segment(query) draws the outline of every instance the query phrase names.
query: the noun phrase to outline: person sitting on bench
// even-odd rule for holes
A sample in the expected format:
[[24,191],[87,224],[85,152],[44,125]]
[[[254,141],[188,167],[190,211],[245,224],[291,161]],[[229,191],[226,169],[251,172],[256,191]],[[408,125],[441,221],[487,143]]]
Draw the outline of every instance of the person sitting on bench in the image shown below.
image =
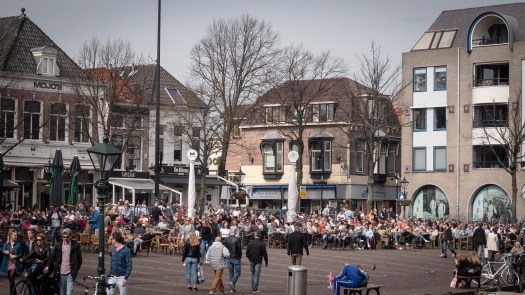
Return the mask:
[[360,265],[355,266],[348,263],[346,263],[342,270],[340,274],[334,278],[334,292],[336,295],[340,295],[340,287],[355,288],[363,287],[367,286],[369,277],[367,272],[363,270]]

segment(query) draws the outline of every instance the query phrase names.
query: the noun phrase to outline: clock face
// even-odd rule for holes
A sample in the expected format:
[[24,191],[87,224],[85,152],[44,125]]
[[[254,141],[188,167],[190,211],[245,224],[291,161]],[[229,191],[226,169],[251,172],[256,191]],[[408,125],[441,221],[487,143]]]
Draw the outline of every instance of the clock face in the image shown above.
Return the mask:
[[187,152],[187,157],[188,157],[190,161],[194,161],[197,157],[198,156],[198,152],[195,150],[192,149]]
[[298,160],[299,156],[297,151],[290,151],[288,155],[288,159],[292,162],[296,162]]

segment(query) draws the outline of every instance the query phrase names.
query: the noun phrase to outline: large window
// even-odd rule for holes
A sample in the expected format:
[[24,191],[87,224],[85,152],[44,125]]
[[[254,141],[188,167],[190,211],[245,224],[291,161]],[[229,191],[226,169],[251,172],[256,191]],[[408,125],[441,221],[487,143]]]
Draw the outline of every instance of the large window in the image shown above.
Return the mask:
[[109,123],[111,127],[122,128],[124,128],[124,115],[122,114],[112,113],[110,117]]
[[363,164],[364,160],[364,145],[362,142],[358,142],[356,143],[355,162],[355,169],[356,173],[362,173],[364,170]]
[[434,90],[446,90],[447,88],[447,68],[446,66],[443,66],[439,67],[435,67],[434,70]]
[[414,109],[413,112],[413,131],[426,131],[426,109]]
[[0,138],[14,138],[15,121],[16,107],[16,103],[14,99],[2,98],[1,101],[0,136]]
[[436,107],[438,108],[434,108],[434,130],[446,130],[447,124],[446,111],[446,107]]
[[24,139],[40,139],[40,125],[41,107],[40,102],[36,101],[24,101]]
[[141,148],[142,138],[137,136],[130,136],[128,139],[127,151],[128,157],[128,166],[130,169],[139,170],[141,169]]
[[413,150],[413,171],[426,171],[426,148],[424,147],[414,147]]
[[283,150],[284,142],[278,141],[270,141],[266,142],[261,142],[261,150],[263,158],[263,173],[283,173],[283,165],[284,155]]
[[312,110],[313,114],[312,119],[313,122],[321,122],[334,121],[336,104],[332,103],[327,103],[329,104],[315,104],[312,106]]
[[474,168],[499,168],[503,166],[507,168],[509,164],[508,161],[507,150],[505,146],[499,145],[492,146],[473,146],[474,152],[474,157],[475,159],[474,164]]
[[332,147],[331,149],[332,142],[329,140],[311,140],[310,143],[310,151],[311,159],[310,172],[331,172],[331,163]]
[[495,105],[482,105],[474,107],[474,118],[473,127],[477,128],[484,127],[504,127],[508,126],[508,108],[507,104],[497,104]]
[[416,92],[424,92],[426,91],[427,77],[426,68],[415,68],[414,70],[413,85],[413,91]]
[[50,141],[65,141],[66,133],[66,127],[67,111],[65,103],[54,103],[51,105],[50,124]]
[[174,144],[174,156],[173,160],[178,162],[181,161],[182,161],[182,139],[175,139]]
[[265,108],[266,116],[266,123],[268,124],[272,124],[285,122],[286,118],[286,111],[285,107],[281,106],[270,106],[272,107],[267,107]]
[[434,171],[446,171],[447,167],[446,152],[446,147],[434,147]]
[[89,142],[90,131],[89,131],[91,120],[90,114],[90,110],[89,106],[85,105],[75,105],[75,115],[74,138],[74,142]]
[[[122,135],[113,134],[111,138],[111,144],[118,148],[118,149],[122,151],[123,149],[124,141],[123,141],[124,139]],[[120,161],[117,162],[115,166],[115,169],[122,169],[122,156],[120,160]]]
[[475,87],[482,86],[509,85],[509,63],[502,63],[500,64],[481,64],[475,66],[475,79],[474,83]]

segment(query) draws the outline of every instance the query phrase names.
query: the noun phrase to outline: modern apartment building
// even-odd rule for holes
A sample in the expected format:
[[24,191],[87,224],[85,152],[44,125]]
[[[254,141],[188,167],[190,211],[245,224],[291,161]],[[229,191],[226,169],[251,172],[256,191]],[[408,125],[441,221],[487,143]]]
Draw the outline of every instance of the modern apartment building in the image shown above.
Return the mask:
[[503,167],[516,167],[518,181],[517,218],[525,218],[525,200],[521,197],[525,178],[521,168],[521,161],[510,161],[504,131],[513,127],[512,114],[518,112],[519,124],[523,124],[523,91],[525,84],[525,3],[517,3],[446,11],[442,12],[409,52],[404,53],[402,62],[403,80],[412,82],[404,92],[400,104],[404,107],[402,135],[402,174],[409,182],[407,199],[411,200],[411,215],[419,218],[434,219],[449,216],[469,220],[497,220],[504,222],[511,219],[511,177]]

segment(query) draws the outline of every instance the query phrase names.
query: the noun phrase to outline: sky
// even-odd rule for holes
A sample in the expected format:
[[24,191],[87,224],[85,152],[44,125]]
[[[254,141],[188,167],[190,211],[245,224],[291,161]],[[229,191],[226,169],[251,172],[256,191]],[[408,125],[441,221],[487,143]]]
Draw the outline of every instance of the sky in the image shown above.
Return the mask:
[[[359,61],[357,57],[370,49],[371,41],[382,47],[383,54],[391,59],[394,65],[400,65],[402,53],[410,50],[424,32],[442,11],[517,2],[521,1],[473,0],[441,0],[437,1],[413,0],[369,0],[365,1],[349,0],[194,0],[163,0],[161,12],[161,65],[183,83],[189,80],[190,51],[205,35],[206,29],[215,19],[236,17],[246,14],[268,22],[280,36],[280,44],[284,46],[301,44],[307,49],[315,53],[329,51],[335,56],[343,58],[349,66],[349,75],[358,71]],[[26,15],[54,40],[57,45],[76,61],[82,44],[93,37],[103,40],[120,38],[131,42],[136,52],[143,55],[148,61],[155,62],[156,56],[158,0],[96,0],[82,1],[60,0],[0,0],[0,17],[19,15],[22,7],[26,8]]]

